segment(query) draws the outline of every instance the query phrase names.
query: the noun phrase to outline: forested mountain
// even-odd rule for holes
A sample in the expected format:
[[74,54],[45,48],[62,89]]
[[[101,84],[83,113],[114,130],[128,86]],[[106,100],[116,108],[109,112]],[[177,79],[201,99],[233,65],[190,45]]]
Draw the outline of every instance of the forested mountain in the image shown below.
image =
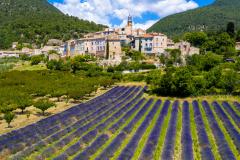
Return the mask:
[[216,0],[214,3],[208,6],[196,9],[173,15],[167,17],[162,19],[148,29],[148,33],[153,31],[166,33],[168,35],[173,36],[180,35],[185,32],[198,31],[202,30],[207,31],[213,31],[220,30],[226,28],[227,23],[230,22],[234,22],[237,27],[240,28],[240,10],[239,12],[240,4],[240,0]]
[[66,40],[72,37],[80,37],[82,33],[96,31],[103,29],[104,25],[98,25],[93,22],[83,20],[79,20],[78,18],[66,15],[53,6],[46,0],[0,0],[0,48],[9,48],[13,41],[34,43],[40,46],[41,44],[46,42],[49,38],[56,38]]

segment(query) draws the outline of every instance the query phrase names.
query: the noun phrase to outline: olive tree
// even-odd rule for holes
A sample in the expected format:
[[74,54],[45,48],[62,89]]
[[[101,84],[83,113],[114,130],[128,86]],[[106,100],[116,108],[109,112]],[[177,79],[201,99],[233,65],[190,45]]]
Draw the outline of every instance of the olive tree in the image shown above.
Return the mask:
[[8,128],[12,127],[10,125],[10,124],[14,118],[15,116],[16,115],[12,112],[8,112],[4,114],[4,119],[7,123],[8,124]]
[[49,109],[50,108],[55,106],[55,104],[47,99],[41,99],[37,101],[37,103],[36,101],[34,105],[38,110],[39,108],[42,112],[43,117],[45,115],[45,111]]
[[21,98],[17,98],[17,106],[20,110],[21,109],[22,114],[23,114],[25,109],[30,106],[32,105],[32,100],[31,99],[26,97],[27,98],[22,97]]

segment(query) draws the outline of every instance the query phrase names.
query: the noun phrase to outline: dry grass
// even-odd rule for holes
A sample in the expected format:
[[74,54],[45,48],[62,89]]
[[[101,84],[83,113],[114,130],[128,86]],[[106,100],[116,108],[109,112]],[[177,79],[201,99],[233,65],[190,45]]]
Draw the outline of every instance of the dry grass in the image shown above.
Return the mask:
[[146,86],[146,83],[144,82],[120,82],[115,85],[124,86],[142,86],[142,87]]
[[[38,121],[42,119],[47,117],[48,116],[61,112],[73,106],[75,104],[67,104],[64,102],[58,102],[57,105],[57,107],[50,108],[46,113],[47,116],[42,116],[40,110],[36,109],[37,108],[31,107],[27,108],[23,115],[21,112],[21,110],[18,110],[20,109],[14,111],[15,115],[16,115],[14,120],[13,120],[11,124],[12,128],[7,128],[7,124],[4,120],[0,120],[0,134],[3,134],[9,132],[13,130],[18,129],[33,123]],[[28,118],[28,113],[30,113],[30,115]]]
[[183,98],[175,97],[163,97],[154,95],[150,95],[145,93],[144,96],[144,97],[149,98],[153,98],[165,100],[169,100],[173,101],[175,100],[179,100],[180,102],[187,101],[191,102],[195,100],[201,101],[205,100],[209,102],[217,101],[220,102],[227,101],[231,103],[235,102],[236,101],[240,102],[240,97],[227,95],[222,95],[206,96],[190,97]]

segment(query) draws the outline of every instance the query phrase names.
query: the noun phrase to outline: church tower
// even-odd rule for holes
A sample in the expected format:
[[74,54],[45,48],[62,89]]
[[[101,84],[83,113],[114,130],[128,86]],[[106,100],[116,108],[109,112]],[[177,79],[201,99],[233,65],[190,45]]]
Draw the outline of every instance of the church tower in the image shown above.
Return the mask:
[[124,30],[125,30],[125,34],[128,36],[131,36],[133,31],[133,20],[132,16],[129,15],[128,18],[127,24]]
[[132,27],[133,25],[133,19],[131,15],[128,16],[128,21],[127,25],[128,27]]

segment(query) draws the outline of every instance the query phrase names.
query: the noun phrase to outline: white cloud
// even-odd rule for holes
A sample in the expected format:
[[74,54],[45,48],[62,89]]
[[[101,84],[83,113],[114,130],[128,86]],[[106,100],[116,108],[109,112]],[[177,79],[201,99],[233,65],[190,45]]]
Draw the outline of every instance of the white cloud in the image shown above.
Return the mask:
[[[141,18],[143,14],[147,12],[151,12],[156,14],[161,18],[172,14],[182,12],[191,9],[197,8],[198,4],[192,0],[134,0],[64,0],[64,3],[54,3],[54,5],[61,10],[61,11],[70,15],[76,16],[82,19],[93,21],[97,23],[103,24],[111,26],[115,26],[111,22],[111,18],[116,18],[122,21],[121,25],[126,24],[126,19],[130,13],[133,17],[139,17]],[[137,26],[146,29],[146,27],[150,27],[157,20],[147,19],[145,23],[141,24],[139,23],[134,24]]]
[[135,23],[134,26],[136,29],[140,28],[146,30],[147,29],[157,22],[157,20],[149,20],[144,23]]

